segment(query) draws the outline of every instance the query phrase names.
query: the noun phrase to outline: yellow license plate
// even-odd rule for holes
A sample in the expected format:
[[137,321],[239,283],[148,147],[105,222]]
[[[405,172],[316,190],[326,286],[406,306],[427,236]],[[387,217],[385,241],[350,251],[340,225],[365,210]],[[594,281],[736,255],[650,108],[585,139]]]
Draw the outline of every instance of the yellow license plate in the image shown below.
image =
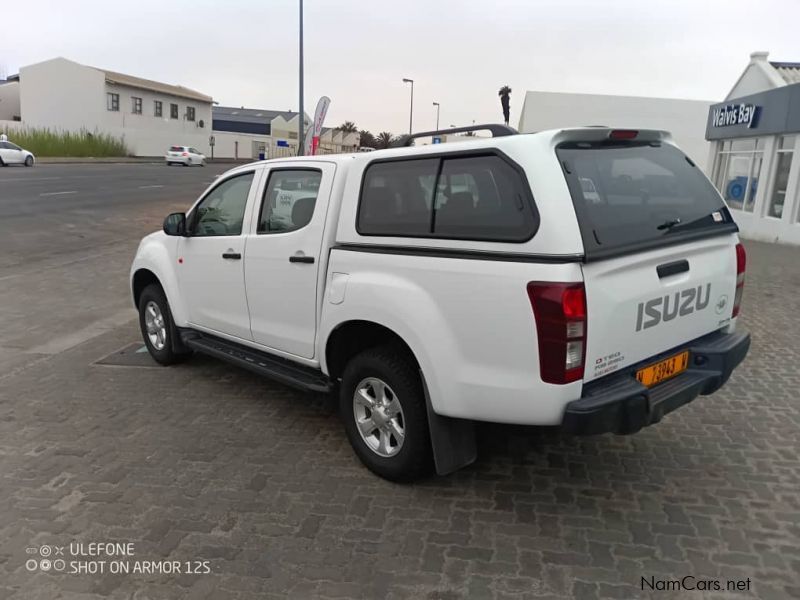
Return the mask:
[[637,380],[647,387],[652,387],[685,371],[688,366],[689,354],[688,350],[638,370],[636,373]]

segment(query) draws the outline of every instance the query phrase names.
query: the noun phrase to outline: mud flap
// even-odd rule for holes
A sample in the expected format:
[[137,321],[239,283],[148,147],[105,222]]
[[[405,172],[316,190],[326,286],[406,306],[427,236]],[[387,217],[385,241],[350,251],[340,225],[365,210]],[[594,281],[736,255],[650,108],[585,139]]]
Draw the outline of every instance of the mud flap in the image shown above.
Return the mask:
[[475,425],[473,421],[442,416],[434,412],[424,374],[420,372],[425,397],[429,429],[436,471],[438,475],[446,475],[456,471],[474,462],[477,456],[477,451],[475,435]]

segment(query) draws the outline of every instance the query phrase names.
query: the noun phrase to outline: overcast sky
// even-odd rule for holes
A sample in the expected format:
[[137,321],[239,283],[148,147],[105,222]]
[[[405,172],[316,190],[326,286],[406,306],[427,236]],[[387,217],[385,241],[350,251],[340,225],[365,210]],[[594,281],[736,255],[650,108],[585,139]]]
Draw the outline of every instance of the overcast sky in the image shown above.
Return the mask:
[[[772,60],[800,61],[800,0],[305,0],[306,112],[312,113],[321,94],[332,98],[327,127],[349,120],[373,131],[404,132],[408,126],[409,90],[402,77],[415,79],[414,129],[432,129],[436,123],[433,101],[441,102],[441,127],[502,120],[497,91],[504,83],[512,87],[512,124],[517,125],[525,90],[596,93],[722,100],[744,68],[753,50],[768,50]],[[58,56],[94,66],[190,87],[213,96],[220,104],[284,110],[298,108],[297,62],[298,0],[137,0],[124,2],[104,0],[2,0],[0,11],[0,73],[15,74],[21,66]]]

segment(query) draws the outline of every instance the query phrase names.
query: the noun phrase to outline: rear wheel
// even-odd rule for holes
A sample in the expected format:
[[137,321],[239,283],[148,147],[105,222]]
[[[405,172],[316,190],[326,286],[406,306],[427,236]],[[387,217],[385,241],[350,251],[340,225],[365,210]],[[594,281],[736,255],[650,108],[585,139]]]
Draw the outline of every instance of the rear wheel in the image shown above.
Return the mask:
[[139,317],[140,327],[144,342],[151,356],[159,363],[163,365],[175,364],[185,358],[186,354],[173,351],[173,337],[176,333],[170,309],[165,295],[161,287],[156,284],[150,284],[143,291],[139,299]]
[[34,163],[34,160],[32,156],[27,156],[25,159],[24,163],[26,167],[32,167]]
[[425,400],[418,369],[413,359],[402,349],[389,345],[366,350],[352,359],[345,368],[340,389],[339,408],[348,438],[355,452],[364,465],[379,476],[392,481],[412,481],[430,473],[432,464],[430,441]]

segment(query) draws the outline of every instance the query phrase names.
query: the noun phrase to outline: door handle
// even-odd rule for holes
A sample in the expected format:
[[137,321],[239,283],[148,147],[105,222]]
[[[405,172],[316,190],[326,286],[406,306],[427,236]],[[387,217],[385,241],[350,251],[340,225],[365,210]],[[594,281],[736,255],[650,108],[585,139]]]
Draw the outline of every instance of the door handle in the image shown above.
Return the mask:
[[314,256],[294,255],[289,257],[289,261],[293,263],[304,263],[311,264],[315,262]]
[[233,252],[226,252],[222,254],[222,259],[227,259],[240,260],[242,257],[241,253]]

